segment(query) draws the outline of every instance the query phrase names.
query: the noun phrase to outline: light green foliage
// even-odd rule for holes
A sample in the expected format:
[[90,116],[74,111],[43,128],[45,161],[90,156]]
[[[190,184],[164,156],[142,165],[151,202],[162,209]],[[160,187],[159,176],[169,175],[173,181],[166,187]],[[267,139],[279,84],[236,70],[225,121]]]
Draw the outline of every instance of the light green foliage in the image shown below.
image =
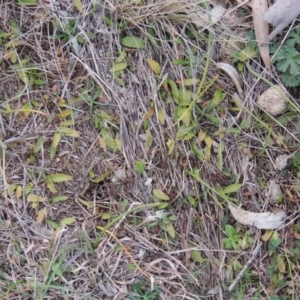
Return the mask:
[[273,45],[270,52],[275,54],[274,61],[278,70],[282,72],[281,77],[284,84],[288,87],[294,87],[299,86],[300,82],[300,53],[297,49],[300,44],[300,27],[290,32],[285,43],[276,53],[274,52],[278,49],[279,45],[277,44]]
[[145,281],[142,280],[138,282],[134,284],[133,283],[132,289],[133,295],[128,298],[131,300],[154,300],[159,299],[160,289],[157,287],[154,288],[154,290],[151,290],[150,288],[146,290],[145,287]]
[[227,249],[233,248],[234,249],[241,249],[249,247],[253,242],[253,238],[250,235],[250,231],[246,231],[245,233],[239,232],[232,226],[228,224],[226,225],[225,226],[225,232],[227,236],[227,238],[223,238],[224,247]]
[[153,222],[149,224],[149,228],[153,228],[157,226],[158,226],[163,230],[168,233],[170,237],[175,238],[176,233],[172,223],[177,220],[177,217],[168,213],[163,213],[163,212],[160,214],[156,213],[156,220]]
[[[79,32],[78,24],[80,20],[79,18],[77,19],[69,17],[66,25],[64,26],[63,26],[55,20],[53,18],[52,22],[53,26],[56,30],[56,34],[51,38],[61,40],[66,43],[69,43],[74,53],[78,52],[78,48],[77,43],[80,44],[84,44],[86,41],[82,34],[81,36]],[[86,37],[90,38],[94,38],[95,34],[90,32],[86,32]]]

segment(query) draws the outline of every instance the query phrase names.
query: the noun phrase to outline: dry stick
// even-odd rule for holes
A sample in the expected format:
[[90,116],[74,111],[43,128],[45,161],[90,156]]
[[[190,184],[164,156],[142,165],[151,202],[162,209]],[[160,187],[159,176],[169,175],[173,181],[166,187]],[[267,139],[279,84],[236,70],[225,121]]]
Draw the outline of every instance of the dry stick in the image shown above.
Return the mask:
[[240,280],[248,267],[251,265],[259,251],[262,245],[262,242],[259,242],[259,243],[254,250],[250,258],[238,275],[236,278],[229,287],[228,289],[230,293],[233,290],[236,285]]

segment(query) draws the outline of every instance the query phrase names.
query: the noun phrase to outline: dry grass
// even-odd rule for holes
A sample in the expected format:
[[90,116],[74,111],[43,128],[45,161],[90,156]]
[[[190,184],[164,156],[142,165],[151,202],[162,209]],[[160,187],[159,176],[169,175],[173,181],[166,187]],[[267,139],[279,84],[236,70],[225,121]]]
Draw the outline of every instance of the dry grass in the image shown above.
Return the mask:
[[[214,25],[207,16],[206,6],[230,1],[169,0],[145,1],[143,6],[136,1],[106,1],[97,5],[93,15],[91,1],[83,1],[83,13],[79,13],[71,1],[41,1],[35,6],[17,6],[14,1],[0,2],[0,33],[10,33],[0,44],[1,57],[0,86],[1,101],[0,132],[2,155],[1,159],[0,262],[0,299],[267,299],[274,295],[283,296],[291,293],[296,300],[299,294],[299,257],[291,254],[290,246],[295,247],[300,224],[297,219],[299,178],[291,160],[282,172],[273,167],[278,155],[297,153],[299,138],[298,111],[287,111],[284,115],[288,122],[271,118],[259,111],[255,103],[257,96],[269,86],[246,69],[241,72],[245,97],[242,110],[232,101],[236,89],[227,75],[215,66],[220,61],[231,63],[230,53],[246,41],[245,35],[251,28],[251,18],[239,15],[233,5],[230,15]],[[236,223],[228,211],[226,197],[220,197],[220,188],[237,182],[242,183],[242,188],[231,196],[253,212],[285,210],[290,217],[285,227],[278,232],[282,242],[273,255],[268,250],[268,241],[264,243],[257,257],[250,266],[247,274],[230,294],[228,288],[242,266],[246,264],[264,232],[252,229],[249,234],[254,239],[249,247],[225,249],[223,240],[226,236],[224,228],[227,223],[233,225],[241,237],[246,235],[247,228]],[[202,93],[211,81],[211,87],[198,98],[190,118],[195,121],[194,134],[191,139],[176,139],[180,122],[176,116],[177,105],[165,84],[166,77],[178,82],[191,77],[202,80]],[[129,67],[120,76],[126,85],[120,86],[110,71],[120,53],[125,48]],[[54,135],[63,121],[70,121],[69,127],[80,133],[80,138],[62,133],[55,156],[50,158]],[[148,41],[145,49],[127,49],[121,43],[122,37],[133,35]],[[49,175],[59,173],[71,175],[73,180],[55,184],[56,195],[47,186]],[[153,188],[162,191],[169,196],[168,206],[161,212],[154,203]],[[217,90],[226,92],[225,99],[208,113],[202,113]],[[279,79],[265,72],[257,58],[250,63],[254,71],[273,83]],[[282,190],[282,202],[272,200],[268,187],[273,179]],[[103,135],[104,128],[115,142],[121,141],[122,149],[113,151]],[[147,57],[155,60],[162,68],[160,75],[155,75],[146,62]],[[30,193],[47,199],[33,207],[27,198]],[[287,271],[278,273],[278,256],[284,259]],[[212,138],[213,143],[209,151],[199,132]],[[144,162],[145,168],[141,175],[136,170],[136,161]],[[171,62],[189,57],[190,64],[178,65]],[[98,183],[91,181],[108,171],[108,177]],[[59,194],[69,198],[54,203],[51,199]],[[198,83],[190,87],[192,93],[199,95]],[[66,225],[59,222],[72,217],[76,221]],[[41,136],[44,141],[36,152],[35,146]],[[174,142],[174,150],[170,152],[169,141]],[[201,180],[195,180],[195,173],[197,168]],[[138,287],[145,294],[137,298]],[[297,97],[292,97],[293,104],[298,107]],[[39,113],[23,111],[30,107]],[[70,115],[63,116],[67,108],[72,111]],[[220,155],[218,148],[222,142],[224,147]],[[78,45],[77,35],[85,41]],[[272,266],[276,269],[272,274],[267,270]],[[43,79],[42,84],[33,83],[37,79]],[[287,286],[281,287],[278,281],[284,281]],[[24,83],[24,71],[29,81]],[[38,220],[41,211],[47,213]],[[109,27],[107,17],[114,23]],[[299,95],[295,88],[292,95]],[[18,108],[24,112],[12,112]]]

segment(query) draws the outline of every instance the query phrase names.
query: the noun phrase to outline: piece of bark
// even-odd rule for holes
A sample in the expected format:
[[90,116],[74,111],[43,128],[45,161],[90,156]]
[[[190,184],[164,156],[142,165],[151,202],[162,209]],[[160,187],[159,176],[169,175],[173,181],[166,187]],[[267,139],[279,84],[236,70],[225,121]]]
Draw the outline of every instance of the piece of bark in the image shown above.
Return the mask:
[[270,34],[268,37],[267,42],[271,41],[274,37],[291,23],[295,20],[300,13],[300,1],[298,0],[277,0],[276,3],[269,8],[264,17],[264,20],[276,27],[275,28]]

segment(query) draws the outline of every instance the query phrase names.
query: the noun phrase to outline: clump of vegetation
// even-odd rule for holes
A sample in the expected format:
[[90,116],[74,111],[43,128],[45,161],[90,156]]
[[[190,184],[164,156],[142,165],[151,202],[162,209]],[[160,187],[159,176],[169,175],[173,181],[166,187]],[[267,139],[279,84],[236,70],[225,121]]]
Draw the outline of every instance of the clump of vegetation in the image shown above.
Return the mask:
[[279,44],[274,44],[271,48],[271,53],[276,53],[273,60],[275,64],[277,69],[281,72],[280,76],[285,86],[290,87],[295,87],[300,85],[300,28],[296,28],[298,29],[293,30],[289,33],[285,42],[279,49]]
[[[196,0],[173,0],[139,1],[123,0],[100,1],[64,0],[55,2],[31,0],[10,0],[0,4],[0,65],[0,170],[0,250],[1,262],[0,298],[41,299],[112,299],[126,297],[131,300],[182,299],[198,299],[223,294],[224,299],[283,297],[299,290],[294,279],[299,269],[299,225],[295,219],[282,230],[250,230],[251,223],[239,224],[231,210],[226,214],[229,203],[242,205],[243,212],[264,213],[283,211],[290,215],[299,210],[298,200],[300,163],[299,153],[291,157],[300,140],[297,124],[300,111],[295,100],[275,119],[258,109],[255,99],[270,83],[260,73],[260,56],[250,25],[248,35],[252,41],[244,39],[245,23],[241,29],[232,24],[242,16],[235,9],[212,23],[211,9],[216,1]],[[287,86],[298,86],[299,50],[299,30],[289,34],[287,42],[291,49],[281,48],[274,61]],[[225,292],[245,266],[249,269],[241,276],[230,297]],[[262,240],[260,260],[251,260],[253,251]],[[289,159],[282,171],[276,168],[279,156]]]

